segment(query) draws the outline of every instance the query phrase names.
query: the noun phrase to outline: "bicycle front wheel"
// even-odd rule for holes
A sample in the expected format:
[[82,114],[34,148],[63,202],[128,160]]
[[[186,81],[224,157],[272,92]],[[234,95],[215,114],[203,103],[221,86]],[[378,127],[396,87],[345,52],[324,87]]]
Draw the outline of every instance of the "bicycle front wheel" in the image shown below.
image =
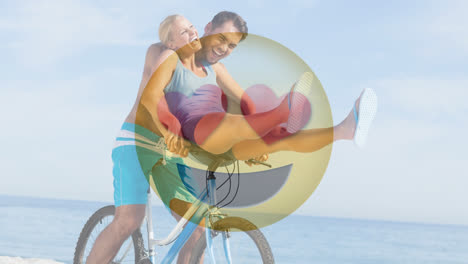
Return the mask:
[[[230,251],[232,258],[232,263],[241,263],[246,264],[251,263],[258,264],[256,263],[273,264],[274,262],[274,258],[270,247],[265,237],[257,227],[246,219],[235,217],[229,217],[216,221],[213,226],[213,229],[218,231],[214,232],[213,242],[213,246],[215,253],[216,263],[227,263],[223,245],[223,232],[228,232]],[[195,264],[202,263],[203,258],[205,263],[210,263],[209,260],[208,254],[206,254],[206,238],[204,234],[197,242],[192,251],[190,263]]]
[[[73,264],[85,264],[88,256],[98,236],[113,220],[115,212],[115,208],[112,204],[111,206],[106,206],[96,211],[87,221],[81,232],[75,249],[74,259]],[[112,264],[123,263],[135,263],[137,264],[145,258],[145,252],[143,239],[139,227],[132,235],[131,237],[125,241],[120,250],[112,262]]]

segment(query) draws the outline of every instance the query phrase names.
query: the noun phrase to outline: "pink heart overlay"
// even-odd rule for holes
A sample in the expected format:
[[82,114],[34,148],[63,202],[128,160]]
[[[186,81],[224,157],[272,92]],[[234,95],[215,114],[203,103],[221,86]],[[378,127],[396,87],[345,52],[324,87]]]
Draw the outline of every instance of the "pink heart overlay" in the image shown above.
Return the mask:
[[[195,138],[187,138],[194,141],[198,144],[202,143],[222,121],[227,107],[227,102],[226,97],[220,88],[215,85],[204,85],[195,91],[194,95],[199,94],[199,97],[193,96],[188,97],[181,93],[177,92],[173,92],[166,94],[168,106],[164,107],[169,110],[180,121],[186,139],[191,130]],[[307,98],[302,94],[293,92],[291,95],[291,109],[290,107],[288,122],[279,125],[262,137],[266,144],[270,144],[296,133],[305,127],[310,120],[311,116],[311,104]],[[287,96],[287,94],[277,97],[273,90],[265,84],[256,84],[248,88],[243,95],[241,101],[241,108],[244,113],[249,113],[247,109],[255,108],[255,113],[260,113],[269,111],[279,106]],[[184,122],[185,118],[183,113],[188,111],[201,117],[195,122]],[[176,111],[177,105],[181,105],[189,107],[182,111]],[[198,122],[203,123],[203,129],[199,130],[200,126],[197,126],[197,133],[193,133]],[[256,129],[257,126],[246,118],[252,128],[260,134]],[[162,120],[164,124],[170,120]],[[294,120],[294,123],[289,121]]]
[[[284,123],[272,129],[269,133],[262,137],[266,144],[270,144],[296,133],[306,126],[309,121],[310,121],[312,110],[310,101],[302,94],[292,92],[292,98],[293,98],[289,116],[300,121],[288,124]],[[256,113],[269,111],[280,105],[287,95],[287,94],[277,97],[273,90],[269,86],[262,84],[258,84],[251,86],[246,90],[241,102],[250,101],[245,98],[248,96],[255,106]]]

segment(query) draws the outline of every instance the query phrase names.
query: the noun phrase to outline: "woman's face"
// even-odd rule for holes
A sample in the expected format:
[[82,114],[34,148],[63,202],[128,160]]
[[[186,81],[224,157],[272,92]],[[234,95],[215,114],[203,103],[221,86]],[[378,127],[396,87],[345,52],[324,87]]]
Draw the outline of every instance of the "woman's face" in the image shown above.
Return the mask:
[[198,51],[202,47],[198,37],[198,33],[194,26],[184,17],[180,17],[174,21],[170,35],[170,40],[168,44],[169,48],[176,50],[185,46],[186,44],[188,48]]

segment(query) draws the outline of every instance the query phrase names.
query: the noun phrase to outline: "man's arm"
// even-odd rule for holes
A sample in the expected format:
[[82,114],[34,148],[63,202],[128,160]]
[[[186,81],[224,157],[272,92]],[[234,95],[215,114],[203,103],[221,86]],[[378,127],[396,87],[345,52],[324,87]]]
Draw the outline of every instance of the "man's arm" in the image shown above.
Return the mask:
[[142,91],[147,84],[152,75],[157,68],[156,63],[156,62],[165,48],[164,47],[161,43],[156,43],[151,45],[148,49],[146,54],[145,61],[142,78],[140,85],[140,91]]
[[240,86],[232,77],[229,73],[226,68],[222,63],[218,62],[218,63],[212,65],[214,72],[215,70],[217,83],[227,96],[231,100],[227,100],[233,102],[241,108],[241,112],[245,115],[251,114],[255,113],[255,105],[251,99]]

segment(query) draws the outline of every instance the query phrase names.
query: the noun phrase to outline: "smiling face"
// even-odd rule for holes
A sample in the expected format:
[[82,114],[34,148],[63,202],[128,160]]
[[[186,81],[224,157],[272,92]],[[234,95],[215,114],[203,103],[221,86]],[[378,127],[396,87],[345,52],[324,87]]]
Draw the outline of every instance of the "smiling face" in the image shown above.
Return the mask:
[[226,57],[231,54],[231,53],[241,40],[243,36],[234,25],[232,21],[227,21],[216,28],[212,28],[211,21],[205,28],[205,33],[202,39],[202,49],[200,52],[200,58],[208,63],[213,64]]
[[186,49],[190,49],[194,51],[201,49],[201,45],[196,28],[184,17],[181,16],[172,22],[171,29],[169,33],[169,39],[165,45],[169,48],[175,50],[182,48]]

